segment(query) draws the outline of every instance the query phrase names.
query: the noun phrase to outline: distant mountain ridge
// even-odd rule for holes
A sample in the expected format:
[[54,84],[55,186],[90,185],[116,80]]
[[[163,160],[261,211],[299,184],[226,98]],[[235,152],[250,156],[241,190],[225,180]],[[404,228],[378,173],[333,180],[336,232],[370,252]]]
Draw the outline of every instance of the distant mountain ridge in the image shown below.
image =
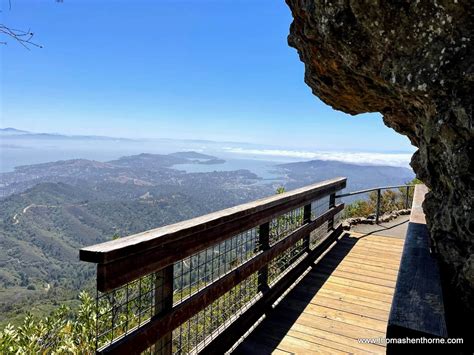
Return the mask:
[[8,128],[0,128],[0,135],[8,135],[6,134],[14,135],[27,134],[31,134],[31,132],[22,130],[20,130],[10,127],[6,127]]
[[214,143],[237,144],[242,144],[247,145],[252,143],[225,141],[217,141],[206,139],[187,139],[159,137],[153,138],[133,138],[119,137],[95,135],[81,135],[44,132],[34,132],[23,130],[19,130],[12,127],[8,127],[4,128],[0,128],[0,136],[4,136],[13,139],[37,138],[38,139],[59,139],[82,140],[103,140],[107,141],[114,140],[135,142],[139,142],[144,140],[159,141],[185,142],[194,143]]
[[203,159],[205,160],[218,159],[214,156],[213,156],[196,152],[194,151],[188,151],[184,152],[179,152],[168,154],[171,156],[188,159]]
[[149,175],[152,181],[168,179],[172,175],[181,175],[186,173],[176,170],[168,171],[172,166],[178,164],[202,164],[203,162],[218,163],[225,162],[213,156],[194,152],[179,152],[165,155],[144,153],[130,156],[125,156],[115,160],[105,162],[83,159],[76,159],[20,166],[16,167],[14,172],[0,173],[0,198],[24,191],[41,182],[57,182],[74,183],[79,180],[92,181],[106,180],[114,176],[122,176],[122,181],[128,181],[139,176],[143,179],[143,174]]
[[406,168],[393,166],[352,164],[338,161],[320,160],[309,161],[283,164],[278,165],[277,168],[288,177],[287,187],[291,189],[307,185],[315,182],[333,178],[339,176],[347,177],[347,190],[350,191],[375,187],[391,185],[402,185],[416,177],[412,170]]
[[11,127],[5,128],[0,128],[0,135],[3,136],[15,139],[35,138],[40,139],[65,139],[86,140],[90,139],[99,140],[117,140],[132,141],[134,140],[129,138],[115,137],[104,136],[92,135],[69,135],[57,133],[52,133],[34,132],[16,129]]

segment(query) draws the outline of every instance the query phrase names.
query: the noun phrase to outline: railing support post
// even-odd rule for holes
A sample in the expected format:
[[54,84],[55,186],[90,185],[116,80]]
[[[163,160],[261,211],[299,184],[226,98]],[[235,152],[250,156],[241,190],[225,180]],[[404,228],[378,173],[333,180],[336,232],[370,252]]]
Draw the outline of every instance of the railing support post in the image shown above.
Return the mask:
[[[111,323],[96,329],[97,353],[140,353],[145,351],[155,354],[169,354],[180,349],[215,354],[225,353],[259,319],[273,308],[275,301],[279,300],[313,263],[315,259],[323,254],[339,236],[342,228],[334,230],[337,214],[343,211],[344,204],[335,205],[336,193],[346,187],[346,178],[337,178],[286,193],[276,198],[273,196],[190,220],[163,227],[127,238],[81,249],[80,260],[97,263],[97,290],[113,317]],[[331,230],[316,247],[306,252],[302,251],[303,242],[314,230],[324,235],[328,224]],[[326,211],[319,213],[316,219],[311,217],[311,201],[325,201]],[[212,327],[208,327],[208,306],[214,314],[215,306],[226,309],[224,316],[212,318]],[[204,264],[186,263],[192,256],[204,254]],[[199,276],[207,278],[205,285],[195,291],[192,282],[199,281]],[[117,327],[116,317],[124,313],[126,322]],[[173,292],[181,291],[180,295],[186,296],[189,289],[193,294],[189,297],[173,298]],[[173,337],[178,331],[185,342]],[[177,262],[186,266],[186,275]],[[227,264],[230,260],[233,269],[228,271]],[[97,299],[96,310],[102,306]],[[327,211],[327,199],[330,195],[329,207]],[[195,319],[197,325],[190,328]]]
[[[303,224],[306,224],[311,222],[311,203],[308,204],[304,206],[303,215]],[[310,249],[310,234],[306,236],[305,236],[303,240],[304,248],[307,251],[311,250]]]
[[[264,251],[270,248],[269,236],[270,238],[270,223],[268,222],[259,226],[259,245],[260,251]],[[258,275],[258,290],[263,292],[268,290],[269,286],[268,279],[268,264],[259,270]]]
[[[155,291],[155,315],[165,313],[171,310],[173,306],[173,265],[170,265],[161,270],[156,272]],[[172,332],[163,335],[157,343],[155,343],[155,349],[154,354],[159,355],[168,355],[172,354]]]
[[377,192],[377,197],[376,214],[376,224],[380,223],[379,222],[380,211],[381,197],[381,189],[378,189]]
[[[329,209],[335,207],[336,203],[336,193],[331,193],[329,197]],[[334,226],[334,217],[333,217],[328,220],[328,232],[332,230]]]
[[408,209],[409,205],[409,192],[410,186],[406,186],[406,196],[405,205],[405,209]]

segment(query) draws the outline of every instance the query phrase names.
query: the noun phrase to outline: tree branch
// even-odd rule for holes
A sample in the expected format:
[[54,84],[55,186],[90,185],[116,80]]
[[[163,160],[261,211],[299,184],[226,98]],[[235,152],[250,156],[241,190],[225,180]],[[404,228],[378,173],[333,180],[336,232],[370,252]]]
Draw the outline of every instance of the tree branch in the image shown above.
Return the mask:
[[[27,49],[30,50],[29,46],[34,46],[40,48],[44,47],[32,41],[34,34],[29,28],[28,31],[14,29],[0,23],[0,35],[3,35],[9,37],[17,42]],[[7,45],[7,41],[0,41],[0,45],[1,44]]]

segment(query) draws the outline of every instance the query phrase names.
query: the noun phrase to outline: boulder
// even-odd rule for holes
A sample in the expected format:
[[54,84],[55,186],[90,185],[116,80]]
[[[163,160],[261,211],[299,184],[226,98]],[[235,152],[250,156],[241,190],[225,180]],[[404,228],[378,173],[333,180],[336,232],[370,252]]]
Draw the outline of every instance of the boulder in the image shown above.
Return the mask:
[[407,136],[418,149],[410,162],[417,175],[430,189],[423,206],[435,251],[458,297],[472,310],[474,305],[474,217],[473,211],[474,189],[473,167],[474,147],[473,94],[474,73],[473,32],[474,4],[471,0],[399,1],[360,1],[286,0],[294,18],[288,39],[289,44],[296,48],[305,66],[305,80],[316,96],[335,109],[354,115],[366,112],[381,112],[386,125]]

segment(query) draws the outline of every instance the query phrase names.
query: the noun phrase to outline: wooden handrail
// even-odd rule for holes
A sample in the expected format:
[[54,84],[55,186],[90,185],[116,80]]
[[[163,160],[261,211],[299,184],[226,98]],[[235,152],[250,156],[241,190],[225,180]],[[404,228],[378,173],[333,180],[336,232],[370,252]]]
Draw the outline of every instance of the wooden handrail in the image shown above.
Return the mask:
[[[344,204],[336,204],[336,193],[346,187],[346,178],[336,178],[302,188],[178,223],[131,236],[81,249],[80,260],[97,263],[97,289],[113,301],[117,289],[125,289],[127,300],[129,283],[153,273],[163,281],[154,291],[154,311],[145,322],[138,322],[133,329],[127,329],[124,334],[113,335],[107,345],[98,350],[99,353],[138,353],[159,344],[161,354],[171,354],[173,330],[230,292],[239,285],[255,275],[259,281],[255,304],[239,316],[239,322],[252,319],[285,290],[297,278],[301,268],[322,252],[324,248],[342,232],[341,225],[335,223],[334,219],[344,208]],[[173,276],[175,264],[228,240],[249,230],[258,230],[258,248],[251,251],[251,256],[222,274],[177,303],[173,305]],[[269,264],[290,250],[299,250],[298,259],[290,262],[292,269],[269,282]],[[300,218],[288,232],[277,236],[277,240],[270,243],[270,223],[296,210]],[[216,337],[201,350],[222,348],[242,329],[236,331],[226,331]],[[312,218],[311,209],[312,203],[325,197],[329,198],[324,212]],[[311,247],[310,234],[317,229],[325,237],[324,242],[315,249]],[[124,306],[118,304],[119,311]]]
[[267,250],[258,254],[249,260],[212,283],[184,301],[174,307],[168,312],[159,317],[153,318],[143,326],[130,333],[125,337],[120,339],[107,348],[103,353],[119,353],[117,354],[140,352],[145,350],[152,345],[164,335],[168,333],[209,305],[214,301],[278,256],[312,231],[317,228],[344,208],[344,204],[340,204],[329,210],[321,216],[313,221],[299,228],[283,239],[278,242]]
[[302,188],[223,210],[193,219],[130,236],[84,248],[80,250],[80,260],[98,263],[97,278],[97,286],[99,291],[106,291],[111,290],[135,279],[163,268],[209,247],[232,236],[268,221],[274,217],[301,206],[309,202],[334,193],[346,187],[346,178],[335,178]]

